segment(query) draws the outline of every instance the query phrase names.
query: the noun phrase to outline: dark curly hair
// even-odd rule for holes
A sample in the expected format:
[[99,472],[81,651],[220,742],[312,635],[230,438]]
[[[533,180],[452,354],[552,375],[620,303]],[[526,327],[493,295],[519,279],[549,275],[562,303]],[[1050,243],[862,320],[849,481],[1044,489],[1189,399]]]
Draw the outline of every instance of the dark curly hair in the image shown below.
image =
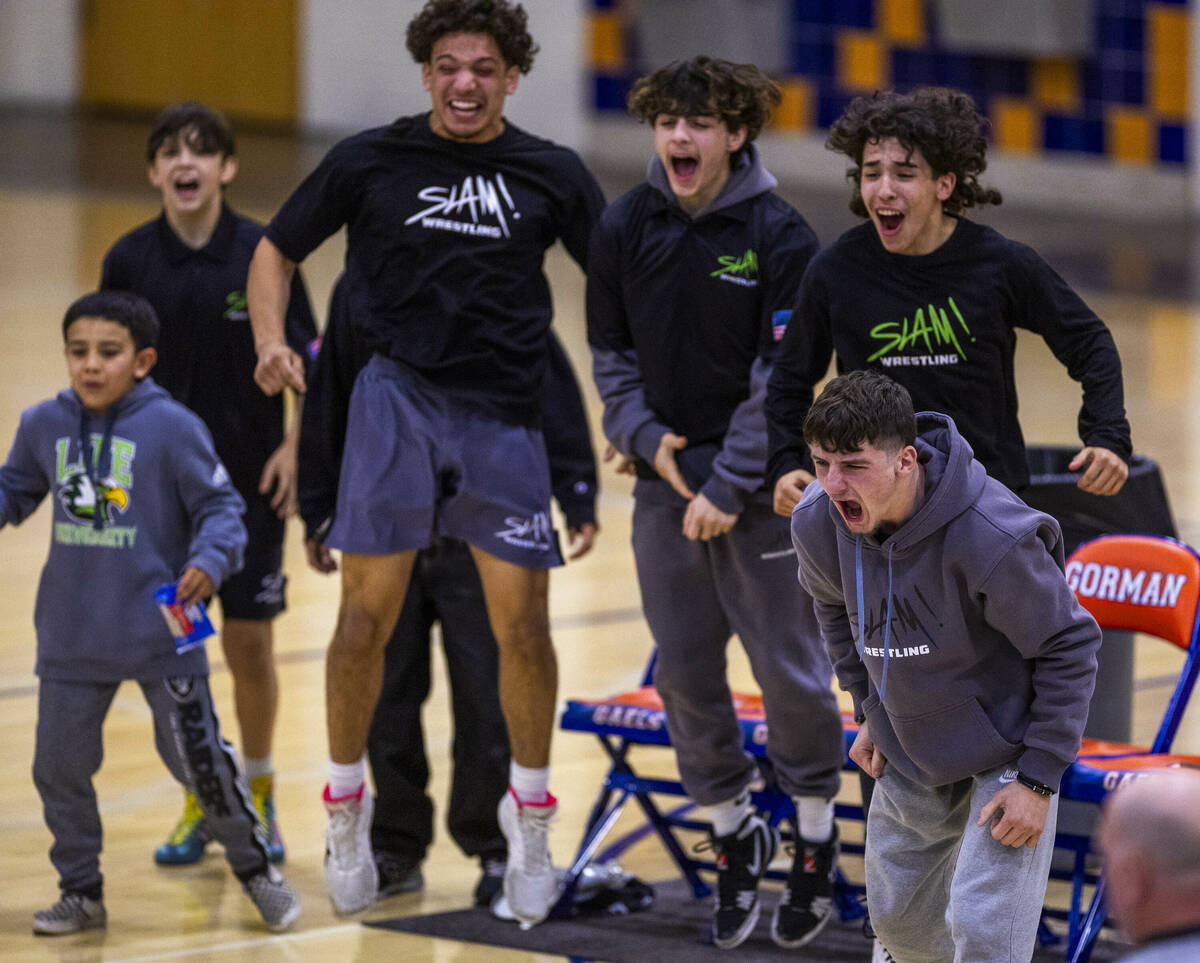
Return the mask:
[[443,36],[454,33],[486,34],[494,40],[507,67],[517,67],[523,75],[529,72],[538,49],[527,29],[527,13],[521,5],[502,0],[429,0],[407,27],[406,46],[417,63],[431,63],[433,46]]
[[739,64],[704,56],[698,56],[688,60],[675,61],[638,79],[633,86],[627,100],[628,111],[642,121],[653,124],[659,115],[719,117],[731,131],[746,130],[746,144],[754,140],[769,120],[772,111],[780,102],[781,94],[777,85],[752,64]]
[[849,208],[859,217],[868,216],[860,191],[861,167],[864,145],[894,137],[908,151],[918,151],[929,164],[935,177],[948,173],[956,175],[956,185],[951,195],[943,204],[944,212],[954,214],[976,205],[1001,204],[1002,198],[998,191],[979,184],[978,177],[986,168],[987,143],[984,134],[988,124],[968,94],[951,88],[921,87],[904,94],[893,91],[876,91],[873,95],[856,97],[830,129],[825,147],[850,157],[857,165],[847,171],[847,178],[855,185]]

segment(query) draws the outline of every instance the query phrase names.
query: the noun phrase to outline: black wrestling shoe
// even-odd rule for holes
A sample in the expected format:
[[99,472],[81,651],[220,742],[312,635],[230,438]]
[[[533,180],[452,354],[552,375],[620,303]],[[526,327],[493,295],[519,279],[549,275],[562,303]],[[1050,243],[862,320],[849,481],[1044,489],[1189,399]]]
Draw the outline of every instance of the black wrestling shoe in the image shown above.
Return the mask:
[[746,817],[736,832],[722,837],[713,837],[710,842],[715,853],[718,872],[717,892],[712,929],[713,943],[720,948],[727,949],[739,946],[750,934],[757,922],[761,908],[758,896],[758,886],[777,850],[779,842],[778,832],[757,815],[753,814]]
[[771,932],[772,938],[777,945],[788,949],[804,946],[815,938],[834,914],[833,877],[838,850],[838,835],[835,827],[832,837],[825,843],[813,844],[797,837],[794,860],[787,883],[773,917]]

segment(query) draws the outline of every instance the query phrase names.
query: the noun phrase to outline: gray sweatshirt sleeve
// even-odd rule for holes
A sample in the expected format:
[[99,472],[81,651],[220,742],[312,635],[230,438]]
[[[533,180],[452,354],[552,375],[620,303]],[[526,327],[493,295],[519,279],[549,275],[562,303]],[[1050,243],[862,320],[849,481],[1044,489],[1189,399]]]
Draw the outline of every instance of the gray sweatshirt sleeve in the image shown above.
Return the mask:
[[23,414],[18,431],[5,464],[0,467],[0,528],[9,523],[18,524],[34,512],[49,490],[50,480],[36,458],[29,442],[31,411]]
[[755,361],[750,372],[750,395],[734,411],[724,438],[721,450],[714,460],[712,474],[702,487],[700,492],[720,510],[730,514],[741,514],[748,496],[763,486],[767,452],[767,429],[764,405],[771,364],[760,356]]
[[642,373],[629,330],[620,283],[620,261],[615,231],[602,219],[594,230],[590,244],[586,298],[588,340],[593,360],[593,376],[604,406],[602,425],[606,438],[624,455],[637,455],[652,464],[661,438],[671,429],[659,421],[647,402]]
[[245,510],[245,503],[232,485],[227,471],[216,454],[206,427],[196,418],[182,431],[180,443],[173,447],[177,461],[177,485],[191,525],[191,537],[186,566],[200,568],[210,576],[215,587],[219,587],[226,578],[241,569],[247,534],[241,517]]
[[1000,632],[1033,664],[1033,697],[1018,768],[1028,776],[1056,788],[1065,769],[1072,763],[1078,752],[1094,686],[1101,633],[1093,617],[1079,605],[1063,574],[1060,560],[1047,547],[1060,541],[1048,524],[1028,532],[1009,550],[981,584],[985,621]]
[[671,429],[659,422],[645,400],[644,385],[633,348],[621,351],[593,347],[593,375],[604,406],[602,424],[605,435],[618,451],[627,455],[636,454],[652,464],[661,438]]

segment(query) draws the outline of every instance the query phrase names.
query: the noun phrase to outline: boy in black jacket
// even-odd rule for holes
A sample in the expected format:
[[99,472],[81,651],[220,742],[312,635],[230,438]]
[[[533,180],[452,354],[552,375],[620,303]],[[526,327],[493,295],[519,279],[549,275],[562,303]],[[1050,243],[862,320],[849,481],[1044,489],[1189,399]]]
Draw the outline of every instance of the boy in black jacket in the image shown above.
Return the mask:
[[[185,102],[168,106],[160,114],[146,142],[149,179],[162,195],[163,213],[117,240],[104,258],[100,287],[137,292],[153,304],[162,326],[155,380],[203,419],[246,507],[245,522],[249,536],[244,568],[220,586],[222,648],[234,683],[234,699],[246,771],[274,863],[283,861],[286,852],[275,818],[272,749],[279,690],[274,662],[273,619],[286,608],[286,578],[282,569],[285,517],[295,513],[296,429],[285,432],[283,398],[266,398],[254,384],[255,353],[246,305],[246,275],[263,227],[224,204],[224,190],[236,175],[238,164],[233,132],[223,116],[203,104]],[[181,865],[199,862],[212,835],[193,794],[187,793],[182,818],[154,855],[160,865]],[[285,330],[290,344],[301,351],[317,334],[303,280],[295,276]]]
[[646,182],[608,207],[592,237],[588,274],[588,334],[608,439],[632,464],[636,474],[633,545],[645,614],[658,648],[654,680],[664,703],[683,785],[711,822],[719,874],[712,940],[722,948],[736,947],[749,936],[760,913],[757,886],[778,845],[778,833],[755,813],[748,791],[757,771],[743,750],[726,675],[726,650],[731,634],[738,633],[763,694],[769,730],[768,754],[780,786],[795,799],[797,840],[793,869],[773,919],[772,936],[781,947],[800,947],[813,939],[833,913],[830,879],[836,852],[832,798],[839,788],[843,738],[828,664],[809,602],[798,590],[786,523],[773,514],[765,482],[766,428],[762,402],[778,339],[787,325],[798,281],[818,245],[802,216],[772,192],[777,181],[765,170],[752,143],[779,97],[778,88],[754,67],[698,57],[669,65],[637,81],[630,96],[630,111],[653,126],[655,151]]

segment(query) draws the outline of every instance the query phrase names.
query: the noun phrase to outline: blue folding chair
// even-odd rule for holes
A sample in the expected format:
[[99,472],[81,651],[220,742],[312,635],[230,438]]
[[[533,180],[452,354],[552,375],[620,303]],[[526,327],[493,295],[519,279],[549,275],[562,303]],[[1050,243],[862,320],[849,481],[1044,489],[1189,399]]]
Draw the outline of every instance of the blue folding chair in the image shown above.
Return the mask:
[[[1109,793],[1156,770],[1183,767],[1200,768],[1200,757],[1170,753],[1200,667],[1200,553],[1176,539],[1144,535],[1108,535],[1080,545],[1067,561],[1066,575],[1081,604],[1095,617],[1101,628],[1124,629],[1160,639],[1181,649],[1186,655],[1151,746],[1085,739],[1076,762],[1066,771],[1060,789],[1061,799],[1100,805]],[[1107,916],[1103,910],[1104,878],[1088,870],[1087,857],[1093,850],[1091,837],[1067,833],[1056,834],[1056,846],[1074,853],[1071,872],[1051,874],[1071,881],[1071,902],[1068,912],[1048,908],[1046,915],[1068,920],[1067,956],[1074,963],[1086,963]],[[1085,885],[1095,886],[1087,911],[1082,910]]]
[[[707,832],[710,825],[689,815],[694,806],[679,780],[641,775],[635,768],[635,754],[648,747],[652,752],[671,746],[665,711],[651,680],[656,656],[652,654],[638,688],[602,699],[569,700],[559,722],[563,730],[595,734],[611,764],[599,790],[574,861],[567,873],[563,895],[556,909],[557,916],[569,914],[575,887],[583,870],[594,858],[631,798],[640,806],[647,821],[647,830],[657,836],[695,896],[701,899],[712,891],[699,872],[716,870],[713,860],[696,858],[679,838],[680,831]],[[767,728],[760,695],[734,692],[733,698],[745,750],[754,757],[763,776],[763,788],[752,793],[753,804],[773,827],[795,816],[791,798],[776,786],[766,754]],[[864,916],[858,888],[846,880],[839,870],[835,890],[836,901],[843,920]],[[862,806],[838,803],[836,817],[863,820]],[[852,719],[843,714],[844,741],[847,752],[858,729]],[[842,852],[862,854],[862,844],[842,841]],[[668,809],[655,800],[661,795],[683,801]],[[785,879],[787,873],[770,869],[768,878]],[[793,834],[781,828],[782,837],[789,840]],[[858,771],[846,756],[846,767]]]

